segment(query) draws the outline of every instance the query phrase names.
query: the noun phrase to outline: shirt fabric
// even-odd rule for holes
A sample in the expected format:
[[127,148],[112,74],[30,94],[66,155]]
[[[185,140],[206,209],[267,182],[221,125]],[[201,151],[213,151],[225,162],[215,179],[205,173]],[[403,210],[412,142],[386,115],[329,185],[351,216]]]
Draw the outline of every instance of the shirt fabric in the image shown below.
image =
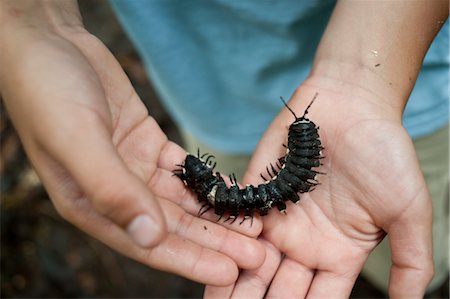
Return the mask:
[[[255,1],[251,0],[191,0],[187,1],[169,0],[110,0],[119,19],[139,52],[155,88],[164,105],[180,127],[187,131],[204,143],[223,152],[234,154],[247,154],[252,152],[267,127],[282,108],[280,96],[288,99],[301,82],[306,79],[312,65],[314,54],[335,4],[332,0],[282,0]],[[449,25],[447,21],[429,50],[405,111],[403,122],[411,137],[416,138],[432,133],[448,123],[449,115],[449,73]]]

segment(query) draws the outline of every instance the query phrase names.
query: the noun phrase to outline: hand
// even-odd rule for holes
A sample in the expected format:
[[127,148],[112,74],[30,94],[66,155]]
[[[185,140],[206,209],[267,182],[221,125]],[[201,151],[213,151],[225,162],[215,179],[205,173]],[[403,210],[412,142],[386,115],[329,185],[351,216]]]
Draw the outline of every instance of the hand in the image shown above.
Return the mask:
[[[266,248],[266,260],[262,267],[256,270],[243,272],[235,285],[224,288],[207,287],[206,297],[262,298],[268,289],[267,298],[323,298],[331,296],[335,298],[348,297],[355,281],[370,253],[387,233],[392,251],[392,263],[389,292],[392,297],[422,297],[433,273],[433,266],[431,246],[431,201],[410,139],[401,124],[401,113],[388,98],[378,98],[372,93],[327,78],[313,77],[304,83],[288,104],[300,116],[315,93],[319,93],[307,116],[320,127],[319,131],[324,149],[323,165],[318,170],[327,174],[318,177],[320,184],[310,193],[302,194],[299,206],[289,203],[286,216],[272,210],[264,220],[264,228],[260,239]],[[284,155],[284,148],[270,145],[286,143],[287,129],[294,117],[284,108],[264,135],[255,152],[245,178],[245,183],[260,183],[259,175],[269,163]]]
[[[35,19],[22,16],[30,12],[20,5],[35,5],[39,2],[18,2],[7,2],[17,6],[6,11],[19,19],[12,22],[21,26],[3,26],[1,57],[2,72],[0,79],[2,93],[6,106],[30,159],[60,214],[69,221],[119,252],[152,267],[175,273],[200,282],[217,285],[228,285],[236,280],[239,268],[255,268],[264,261],[264,251],[256,240],[243,235],[257,236],[261,229],[261,223],[255,222],[252,227],[235,225],[226,228],[195,216],[199,208],[193,196],[171,172],[184,159],[185,153],[181,148],[169,141],[148,113],[118,63],[102,43],[83,29],[80,24],[43,28],[33,23]],[[65,5],[69,2],[55,1],[50,5]],[[38,4],[32,11],[39,12],[41,8]]]

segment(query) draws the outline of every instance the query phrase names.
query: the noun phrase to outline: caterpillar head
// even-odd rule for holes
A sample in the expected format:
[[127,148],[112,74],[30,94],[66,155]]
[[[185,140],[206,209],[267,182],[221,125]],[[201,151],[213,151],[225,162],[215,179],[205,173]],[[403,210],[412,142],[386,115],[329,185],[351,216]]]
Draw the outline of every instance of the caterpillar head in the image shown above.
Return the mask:
[[210,167],[203,161],[199,158],[193,155],[189,154],[188,154],[184,163],[185,175],[188,179],[189,181],[189,178],[195,178],[196,181],[202,181],[202,180],[210,178],[212,174],[212,171]]
[[297,117],[296,113],[289,107],[282,97],[280,97],[281,100],[285,106],[293,115],[295,119],[295,121],[290,125],[289,130],[289,131],[293,131],[300,132],[307,130],[316,129],[316,125],[305,116],[309,113],[309,109],[319,94],[317,92],[305,110],[303,115],[301,117]]
[[299,117],[301,118],[297,118],[291,125],[290,124],[289,131],[301,132],[309,130],[315,130],[317,127],[314,122],[313,122],[306,118],[302,117]]

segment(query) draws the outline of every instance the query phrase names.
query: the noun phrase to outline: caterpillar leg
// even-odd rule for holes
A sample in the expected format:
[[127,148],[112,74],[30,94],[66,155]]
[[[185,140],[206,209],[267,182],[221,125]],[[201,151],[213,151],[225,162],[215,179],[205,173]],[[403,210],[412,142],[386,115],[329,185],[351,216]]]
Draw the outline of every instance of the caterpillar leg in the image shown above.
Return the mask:
[[250,227],[253,225],[253,215],[245,215],[242,220],[239,224],[240,225],[245,222],[245,221],[249,219],[251,220]]
[[215,156],[211,155],[208,155],[205,161],[206,164],[208,164],[211,159],[215,159]]
[[274,203],[278,210],[282,213],[287,214],[286,211],[286,205],[284,201],[277,201]]
[[185,173],[184,169],[177,169],[173,170],[173,175],[171,176],[176,176],[181,180],[182,180],[184,183],[187,178],[185,174]]
[[208,203],[204,203],[206,204],[203,204],[199,210],[198,214],[199,218],[201,216],[211,209],[211,205]]
[[262,173],[260,173],[260,176],[264,181],[268,181],[268,179],[264,177]]
[[232,224],[236,221],[237,217],[233,215],[229,215],[229,216],[224,222],[224,223],[228,221],[229,220],[231,220],[230,224]]

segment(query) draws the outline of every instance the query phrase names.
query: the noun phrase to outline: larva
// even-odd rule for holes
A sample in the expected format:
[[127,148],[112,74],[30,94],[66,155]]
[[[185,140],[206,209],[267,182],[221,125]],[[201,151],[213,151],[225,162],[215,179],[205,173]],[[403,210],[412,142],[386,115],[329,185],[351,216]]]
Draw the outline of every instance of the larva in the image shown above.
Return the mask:
[[253,217],[253,213],[257,211],[264,217],[272,207],[277,207],[279,211],[285,213],[287,200],[297,203],[300,199],[299,193],[309,192],[319,183],[316,179],[317,175],[322,173],[312,169],[320,166],[321,152],[323,148],[321,144],[318,128],[314,123],[306,117],[309,109],[318,95],[317,92],[301,117],[297,117],[295,113],[281,97],[283,103],[296,119],[289,127],[285,156],[279,159],[275,165],[271,164],[267,169],[268,179],[262,173],[261,176],[266,182],[257,186],[248,185],[240,190],[234,174],[230,175],[231,186],[228,188],[219,172],[213,173],[216,165],[213,161],[214,156],[207,154],[200,155],[199,150],[196,156],[188,154],[183,164],[178,165],[179,169],[174,170],[174,174],[180,178],[198,197],[199,202],[204,203],[198,214],[202,214],[214,207],[215,214],[221,217],[225,214],[229,215],[228,219],[234,221],[239,214],[244,213],[244,220]]

